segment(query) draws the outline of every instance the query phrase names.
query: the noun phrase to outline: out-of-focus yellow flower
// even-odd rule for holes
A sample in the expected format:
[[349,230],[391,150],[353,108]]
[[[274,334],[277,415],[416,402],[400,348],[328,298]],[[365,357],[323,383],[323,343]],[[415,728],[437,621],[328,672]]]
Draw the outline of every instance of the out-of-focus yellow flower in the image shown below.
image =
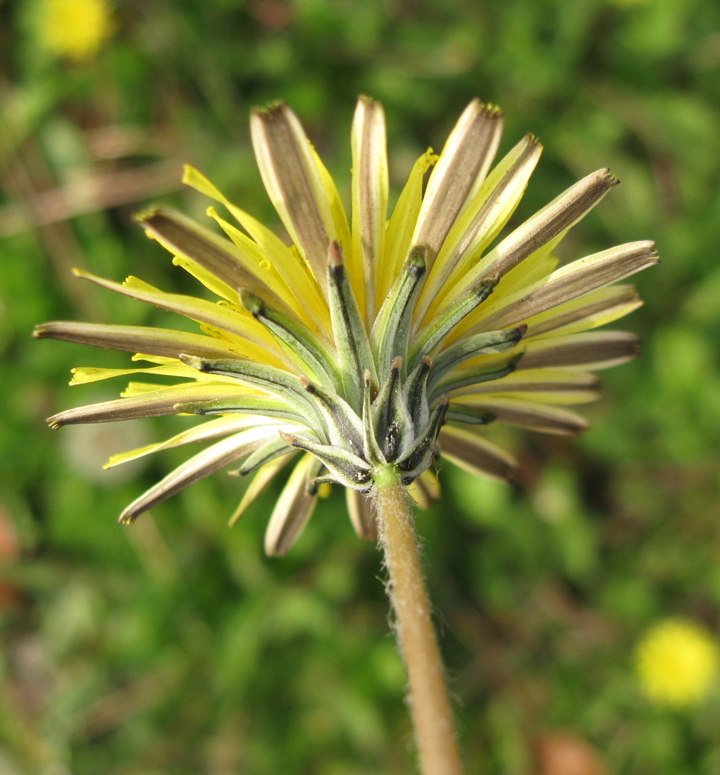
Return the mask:
[[94,58],[100,47],[109,37],[113,28],[110,5],[104,0],[42,0],[38,19],[40,39],[44,47],[56,55],[77,61],[84,61]]
[[716,639],[705,629],[692,621],[680,619],[667,619],[650,629],[638,647],[636,656],[638,673],[646,695],[656,703],[680,707],[693,705],[704,699],[710,692],[720,664],[720,651]]

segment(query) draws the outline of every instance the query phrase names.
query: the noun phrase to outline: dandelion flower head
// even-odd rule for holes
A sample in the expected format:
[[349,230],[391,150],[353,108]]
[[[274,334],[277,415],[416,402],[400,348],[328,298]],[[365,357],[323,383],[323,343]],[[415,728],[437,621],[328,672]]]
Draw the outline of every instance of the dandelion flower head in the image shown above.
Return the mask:
[[676,707],[691,706],[701,701],[711,692],[720,664],[720,651],[717,640],[703,627],[691,621],[680,619],[667,619],[651,628],[639,644],[636,655],[637,670],[643,690],[649,699],[657,703]]
[[[204,476],[234,464],[233,474],[254,476],[233,518],[237,518],[286,464],[294,464],[269,521],[264,545],[269,554],[285,554],[309,520],[322,484],[344,485],[352,524],[361,539],[375,537],[372,496],[375,479],[392,467],[421,507],[438,497],[437,463],[445,460],[481,475],[510,480],[517,469],[512,457],[482,436],[487,423],[502,422],[545,433],[577,435],[588,426],[573,406],[599,398],[596,370],[625,362],[637,355],[638,339],[632,333],[593,330],[626,315],[641,304],[633,285],[615,284],[658,261],[652,242],[633,242],[589,255],[560,268],[553,252],[570,228],[595,206],[618,181],[605,169],[593,172],[555,198],[529,220],[503,236],[505,226],[518,205],[543,149],[535,137],[527,134],[493,167],[504,121],[500,110],[474,99],[464,110],[439,155],[429,150],[417,160],[390,216],[388,212],[388,164],[384,111],[379,101],[360,97],[352,126],[352,207],[349,219],[336,186],[291,109],[281,102],[251,113],[251,139],[265,188],[291,240],[290,246],[229,199],[198,171],[187,166],[183,181],[228,210],[235,223],[208,208],[219,230],[200,225],[175,210],[160,207],[138,217],[143,228],[220,301],[164,292],[132,276],[123,285],[82,272],[76,274],[109,289],[187,317],[200,324],[199,334],[145,327],[56,322],[39,325],[34,335],[132,352],[137,365],[127,369],[75,368],[71,385],[138,373],[149,381],[132,381],[120,399],[61,412],[48,420],[53,427],[74,423],[103,422],[172,414],[212,416],[164,442],[113,457],[109,465],[191,442],[210,443],[132,503],[120,517],[125,523]],[[174,377],[175,385],[159,384],[157,378]]]
[[98,52],[103,43],[108,39],[112,31],[111,8],[107,0],[41,0],[38,16],[38,21],[41,43],[53,54],[76,61],[86,61],[92,59]]

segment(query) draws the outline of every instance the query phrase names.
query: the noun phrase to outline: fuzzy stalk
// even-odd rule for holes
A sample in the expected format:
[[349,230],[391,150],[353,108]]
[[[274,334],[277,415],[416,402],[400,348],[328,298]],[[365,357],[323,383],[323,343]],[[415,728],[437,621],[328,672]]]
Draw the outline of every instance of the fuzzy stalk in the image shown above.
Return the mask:
[[395,466],[382,466],[374,471],[375,504],[379,543],[382,548],[389,575],[388,592],[395,615],[396,635],[408,676],[408,696],[422,775],[461,775],[462,771],[442,661],[431,617],[430,603],[420,563],[408,494]]

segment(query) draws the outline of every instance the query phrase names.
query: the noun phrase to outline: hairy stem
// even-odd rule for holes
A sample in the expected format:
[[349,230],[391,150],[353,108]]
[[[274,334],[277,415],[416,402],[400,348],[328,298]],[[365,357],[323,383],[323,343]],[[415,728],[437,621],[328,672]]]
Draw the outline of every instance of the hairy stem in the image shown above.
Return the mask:
[[389,574],[388,590],[396,619],[396,633],[408,676],[410,706],[422,775],[461,775],[462,771],[442,662],[430,613],[430,604],[420,564],[411,511],[406,490],[393,466],[387,466],[375,472],[375,501],[379,540],[382,547]]

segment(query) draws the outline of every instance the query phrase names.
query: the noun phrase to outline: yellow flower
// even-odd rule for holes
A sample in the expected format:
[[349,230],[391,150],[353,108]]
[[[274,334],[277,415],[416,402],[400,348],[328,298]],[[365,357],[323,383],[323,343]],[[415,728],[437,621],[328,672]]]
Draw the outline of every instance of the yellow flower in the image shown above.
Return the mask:
[[[233,518],[237,518],[292,457],[297,461],[271,517],[264,546],[269,554],[284,554],[298,536],[312,513],[321,483],[343,484],[353,525],[361,539],[376,536],[371,494],[390,466],[420,505],[427,506],[439,493],[433,467],[439,457],[479,474],[508,480],[517,470],[512,457],[482,437],[482,427],[495,420],[547,433],[576,434],[586,429],[586,419],[568,407],[598,398],[595,370],[623,363],[637,354],[637,337],[627,333],[590,331],[634,310],[641,304],[632,286],[612,284],[658,262],[651,242],[634,242],[599,252],[558,269],[553,252],[566,233],[618,182],[606,169],[592,172],[502,239],[497,239],[519,203],[543,148],[528,134],[491,170],[502,132],[502,112],[475,99],[466,108],[438,156],[428,150],[417,161],[388,220],[388,169],[384,112],[379,102],[363,97],[358,101],[352,129],[352,215],[350,223],[334,183],[308,140],[296,115],[283,102],[252,112],[252,142],[265,187],[291,239],[290,246],[227,198],[194,168],[186,168],[184,182],[226,207],[242,230],[209,209],[225,237],[170,209],[155,209],[138,217],[146,232],[174,255],[174,260],[220,298],[218,303],[159,290],[132,276],[122,285],[81,272],[76,274],[119,293],[183,315],[200,324],[201,335],[154,328],[57,322],[40,325],[34,335],[128,351],[153,366],[127,369],[76,368],[71,385],[141,372],[151,383],[132,382],[120,400],[64,411],[48,420],[53,427],[80,422],[102,422],[172,414],[218,415],[215,419],[155,445],[114,457],[109,465],[197,440],[213,442],[132,503],[120,518],[125,523],[199,479],[243,459],[235,474],[256,474]],[[156,382],[157,376],[181,380],[173,386]]]
[[636,656],[637,671],[643,688],[648,698],[657,703],[678,707],[694,705],[704,699],[711,692],[720,664],[718,642],[706,629],[691,621],[680,619],[666,619],[650,629],[638,646]]
[[58,56],[78,61],[90,60],[94,57],[103,43],[108,39],[112,31],[111,10],[107,0],[42,0],[38,17],[41,42],[49,51]]

